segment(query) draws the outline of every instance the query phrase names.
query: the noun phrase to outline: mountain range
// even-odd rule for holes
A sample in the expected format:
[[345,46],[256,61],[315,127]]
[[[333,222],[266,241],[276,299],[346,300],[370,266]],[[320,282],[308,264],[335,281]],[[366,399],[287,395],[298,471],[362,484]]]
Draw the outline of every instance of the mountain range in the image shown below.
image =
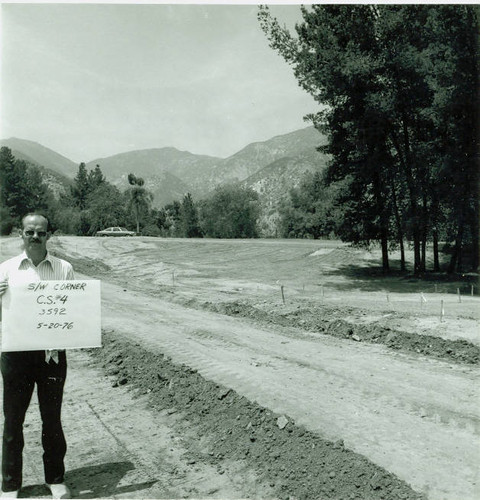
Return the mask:
[[[145,179],[145,187],[153,193],[155,206],[159,208],[175,200],[181,201],[186,193],[190,192],[195,200],[205,197],[218,185],[237,182],[252,188],[259,193],[262,206],[263,225],[268,228],[275,217],[279,203],[287,196],[290,189],[298,185],[307,171],[314,171],[325,168],[327,156],[317,151],[318,146],[325,144],[327,140],[313,127],[308,127],[286,134],[276,136],[266,141],[251,143],[233,155],[225,159],[204,155],[198,155],[171,147],[157,148],[132,151],[90,161],[86,165],[89,170],[99,165],[107,180],[122,190],[128,187],[128,174],[132,173]],[[15,138],[0,140],[0,146],[8,146],[16,158],[39,167],[47,183],[58,193],[62,183],[66,186],[71,183],[78,170],[78,164],[52,150],[32,141]]]

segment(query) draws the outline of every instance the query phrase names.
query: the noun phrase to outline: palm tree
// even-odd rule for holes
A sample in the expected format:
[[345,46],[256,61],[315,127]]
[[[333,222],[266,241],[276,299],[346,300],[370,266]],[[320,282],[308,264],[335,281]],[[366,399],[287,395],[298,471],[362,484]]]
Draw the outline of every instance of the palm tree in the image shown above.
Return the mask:
[[153,197],[151,193],[144,188],[144,178],[137,178],[134,174],[130,173],[128,176],[128,182],[132,187],[129,191],[129,200],[128,209],[132,211],[135,217],[137,234],[140,232],[140,216],[144,213],[148,212]]

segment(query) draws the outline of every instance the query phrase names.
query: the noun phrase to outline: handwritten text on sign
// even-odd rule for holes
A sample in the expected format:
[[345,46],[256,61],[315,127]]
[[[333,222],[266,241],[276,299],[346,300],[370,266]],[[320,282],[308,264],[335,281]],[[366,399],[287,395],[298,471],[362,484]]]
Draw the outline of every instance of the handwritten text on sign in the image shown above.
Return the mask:
[[71,281],[47,281],[33,282],[9,286],[2,300],[2,351],[9,351],[80,348],[101,346],[101,315],[100,280],[73,280]]

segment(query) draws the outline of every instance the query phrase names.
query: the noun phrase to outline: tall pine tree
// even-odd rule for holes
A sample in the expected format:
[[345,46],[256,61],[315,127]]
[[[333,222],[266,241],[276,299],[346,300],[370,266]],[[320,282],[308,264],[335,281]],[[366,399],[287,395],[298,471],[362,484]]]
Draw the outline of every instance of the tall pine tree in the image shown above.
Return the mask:
[[455,240],[451,267],[462,268],[461,251],[467,246],[474,249],[471,267],[478,268],[478,169],[476,164],[478,149],[478,71],[477,10],[470,6],[390,5],[316,5],[302,9],[303,22],[296,26],[297,38],[293,36],[271,16],[267,7],[261,7],[259,14],[260,22],[272,45],[292,66],[299,83],[324,107],[323,111],[309,116],[317,127],[327,133],[330,143],[323,149],[332,155],[329,171],[330,180],[350,179],[350,188],[344,195],[345,216],[344,239],[365,242],[375,238],[381,242],[384,269],[388,269],[388,242],[394,238],[414,240],[414,270],[417,274],[426,270],[426,242],[432,239],[436,253],[435,263],[438,269],[438,235],[446,218],[449,240]]

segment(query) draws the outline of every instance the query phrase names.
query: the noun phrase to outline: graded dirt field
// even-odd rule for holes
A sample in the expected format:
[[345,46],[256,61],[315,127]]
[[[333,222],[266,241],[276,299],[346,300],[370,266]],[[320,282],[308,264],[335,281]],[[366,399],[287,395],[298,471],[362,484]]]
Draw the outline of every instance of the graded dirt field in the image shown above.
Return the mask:
[[[400,276],[384,277],[379,270],[379,252],[354,249],[338,242],[283,240],[200,240],[137,238],[114,239],[54,237],[50,244],[51,251],[72,261],[77,272],[102,280],[102,320],[105,348],[71,353],[71,396],[64,420],[74,427],[70,478],[79,497],[206,498],[383,498],[480,499],[478,476],[480,453],[478,367],[480,354],[477,282],[464,277],[455,282],[432,276],[429,281]],[[2,259],[17,253],[19,239],[2,239]],[[46,494],[38,487],[32,487],[32,497]]]

